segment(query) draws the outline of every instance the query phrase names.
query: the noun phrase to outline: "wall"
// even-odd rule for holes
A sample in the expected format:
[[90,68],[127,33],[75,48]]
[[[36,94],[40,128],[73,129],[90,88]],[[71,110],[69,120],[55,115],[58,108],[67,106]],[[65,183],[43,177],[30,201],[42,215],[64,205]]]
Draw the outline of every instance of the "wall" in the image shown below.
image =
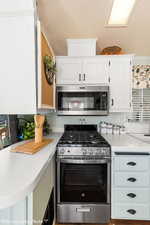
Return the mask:
[[98,38],[97,45],[97,54],[104,48],[109,46],[118,45],[122,48],[125,53],[134,53],[138,55],[150,55],[150,31],[149,27],[150,15],[149,11],[150,7],[150,0],[142,0],[136,1],[136,3],[127,25],[127,27],[108,28],[106,25],[112,8],[112,4],[113,0],[47,0],[38,0],[39,15],[50,43],[53,48],[56,55],[66,55],[67,51],[66,38]]
[[[57,116],[57,114],[55,113],[50,113],[52,114],[48,114],[47,118],[50,125],[51,129],[55,132],[63,131],[64,125],[65,124],[78,124],[84,122],[82,123],[93,124],[97,124],[101,121],[104,121],[125,126],[127,131],[130,132],[135,133],[133,132],[142,133],[149,132],[150,126],[150,120],[148,123],[147,121],[143,122],[128,122],[128,114],[126,113],[112,113],[107,116]],[[143,65],[146,64],[150,64],[150,57],[140,56],[136,56],[134,62],[134,64],[139,64]]]

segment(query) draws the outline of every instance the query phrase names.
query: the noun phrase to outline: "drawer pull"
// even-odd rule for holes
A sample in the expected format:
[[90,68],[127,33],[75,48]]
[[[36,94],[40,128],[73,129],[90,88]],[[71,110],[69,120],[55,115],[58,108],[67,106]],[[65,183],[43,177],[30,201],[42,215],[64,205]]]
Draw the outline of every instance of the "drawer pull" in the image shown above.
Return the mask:
[[127,181],[134,182],[136,181],[136,178],[130,177],[132,178],[128,178]]
[[133,215],[137,214],[136,213],[136,210],[132,209],[128,209],[130,210],[127,210],[127,212]]
[[91,212],[91,208],[76,208],[76,212],[84,213],[88,213]]
[[127,165],[131,166],[135,166],[137,164],[134,162],[128,162]]
[[133,193],[130,193],[126,195],[131,198],[135,198],[136,196],[137,195]]

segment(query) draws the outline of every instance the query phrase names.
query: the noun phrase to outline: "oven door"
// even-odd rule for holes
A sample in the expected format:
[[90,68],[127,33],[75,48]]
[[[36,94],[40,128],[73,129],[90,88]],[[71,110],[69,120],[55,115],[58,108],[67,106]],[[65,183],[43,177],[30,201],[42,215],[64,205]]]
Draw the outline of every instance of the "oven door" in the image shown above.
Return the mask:
[[84,160],[70,159],[72,160],[66,159],[59,159],[57,162],[57,198],[58,203],[86,203],[86,204],[90,203],[99,204],[99,203],[104,204],[109,204],[110,202],[110,159],[106,158],[108,159],[94,160]]
[[70,86],[58,86],[57,89],[57,109],[58,115],[107,115],[108,113],[108,105],[109,107],[108,98],[109,100],[108,91],[108,86],[77,86],[79,85],[72,86],[68,85]]

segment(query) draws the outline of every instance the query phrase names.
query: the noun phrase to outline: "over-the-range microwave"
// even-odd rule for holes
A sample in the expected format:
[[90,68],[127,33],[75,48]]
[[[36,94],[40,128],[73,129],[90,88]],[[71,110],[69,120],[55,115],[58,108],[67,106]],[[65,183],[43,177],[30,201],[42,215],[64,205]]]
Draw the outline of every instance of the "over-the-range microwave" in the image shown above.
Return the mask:
[[56,91],[56,96],[57,114],[60,115],[108,115],[109,109],[109,86],[99,86],[69,85],[64,85],[62,86],[57,86]]

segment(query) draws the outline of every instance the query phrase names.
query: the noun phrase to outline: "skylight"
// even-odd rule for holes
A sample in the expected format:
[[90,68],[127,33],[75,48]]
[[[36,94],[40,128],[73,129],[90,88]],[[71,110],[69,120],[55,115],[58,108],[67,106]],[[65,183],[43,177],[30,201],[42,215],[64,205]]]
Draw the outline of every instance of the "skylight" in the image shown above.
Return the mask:
[[134,5],[136,0],[114,0],[114,1],[110,17],[108,22],[108,26],[126,26],[128,22],[128,20]]

